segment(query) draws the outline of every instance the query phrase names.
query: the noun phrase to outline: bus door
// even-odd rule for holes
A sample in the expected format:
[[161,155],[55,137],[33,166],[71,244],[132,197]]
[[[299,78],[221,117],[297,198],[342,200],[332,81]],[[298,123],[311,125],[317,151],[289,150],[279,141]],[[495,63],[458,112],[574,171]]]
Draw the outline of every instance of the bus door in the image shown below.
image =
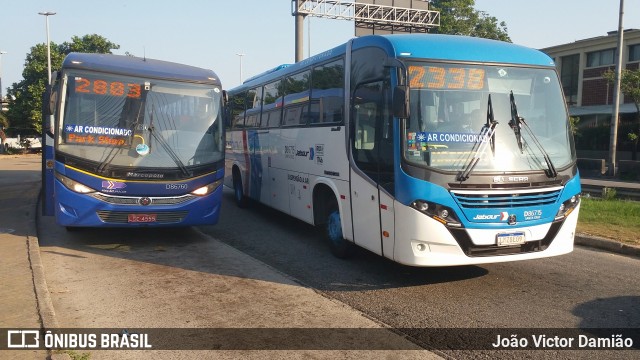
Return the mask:
[[[388,90],[384,82],[380,81],[361,85],[356,89],[352,98],[351,120],[353,125],[351,129],[351,150],[354,166],[351,170],[351,193],[353,226],[355,243],[377,254],[392,257],[394,227],[393,212],[393,199],[383,189],[392,188],[393,178],[393,169],[389,170],[388,164],[393,164],[393,139],[390,132],[391,120],[385,100]],[[388,254],[383,253],[387,248]]]

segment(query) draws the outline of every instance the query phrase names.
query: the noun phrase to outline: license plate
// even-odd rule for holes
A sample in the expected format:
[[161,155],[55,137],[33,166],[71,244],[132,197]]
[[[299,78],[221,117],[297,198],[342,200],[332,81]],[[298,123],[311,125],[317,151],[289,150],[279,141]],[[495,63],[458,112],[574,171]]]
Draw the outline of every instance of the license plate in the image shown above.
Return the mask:
[[129,214],[128,217],[128,222],[131,223],[145,223],[154,222],[156,221],[157,215],[155,214]]
[[525,236],[524,232],[514,232],[510,233],[502,233],[497,235],[497,246],[506,246],[519,245],[525,243]]

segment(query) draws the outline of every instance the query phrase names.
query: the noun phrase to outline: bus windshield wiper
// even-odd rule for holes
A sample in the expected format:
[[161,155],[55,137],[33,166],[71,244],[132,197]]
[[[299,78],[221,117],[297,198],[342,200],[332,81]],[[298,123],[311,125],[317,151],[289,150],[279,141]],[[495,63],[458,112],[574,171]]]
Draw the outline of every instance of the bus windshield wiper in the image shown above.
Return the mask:
[[180,159],[179,157],[171,147],[162,136],[157,134],[155,128],[153,124],[153,105],[152,110],[150,116],[150,122],[149,131],[153,137],[162,147],[172,159],[174,162],[180,169],[185,176],[191,176],[191,173]]
[[[103,173],[106,169],[111,163],[117,154],[116,150],[120,148],[120,147],[116,145],[112,145],[108,153],[102,162],[98,166],[96,169],[97,174]],[[131,128],[132,133],[139,122],[143,107],[142,105],[138,108],[138,112],[135,120]]]
[[547,177],[554,178],[557,176],[557,171],[550,158],[550,157],[529,126],[526,120],[518,115],[517,107],[515,101],[513,91],[510,91],[511,120],[509,123],[515,134],[519,149],[523,154],[523,147],[526,147],[526,142],[523,141],[521,130],[523,128],[527,132],[542,155],[546,163],[547,167],[544,171]]
[[464,181],[468,179],[470,174],[478,163],[486,150],[487,144],[491,145],[492,155],[495,156],[495,129],[498,123],[494,118],[494,114],[491,100],[491,96],[489,93],[487,108],[487,117],[486,122],[483,126],[467,160],[464,170],[459,173],[456,178],[459,181]]

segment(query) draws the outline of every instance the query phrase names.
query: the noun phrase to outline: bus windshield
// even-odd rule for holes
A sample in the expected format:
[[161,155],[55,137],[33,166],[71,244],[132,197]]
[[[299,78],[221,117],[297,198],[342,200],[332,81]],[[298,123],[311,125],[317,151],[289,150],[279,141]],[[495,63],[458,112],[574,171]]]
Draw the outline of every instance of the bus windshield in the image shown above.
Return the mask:
[[89,72],[76,70],[67,72],[64,82],[62,113],[56,145],[58,152],[88,160],[100,165],[98,169],[106,169],[111,166],[162,169],[172,169],[179,168],[186,172],[189,166],[209,164],[222,160],[224,155],[220,137],[222,129],[222,91],[217,87],[195,84]]
[[[467,168],[471,158],[478,157],[474,172],[520,172],[545,170],[549,167],[562,168],[570,165],[575,158],[565,105],[556,73],[551,69],[484,65],[414,62],[408,64],[410,95],[410,117],[404,126],[403,139],[403,157],[409,164],[441,171],[461,172]],[[491,138],[487,137],[483,127],[492,125],[487,113],[492,111],[495,122]],[[512,121],[517,116],[512,111],[517,103],[517,115],[532,130],[519,132],[522,121]],[[491,142],[491,146],[477,146],[484,142]]]

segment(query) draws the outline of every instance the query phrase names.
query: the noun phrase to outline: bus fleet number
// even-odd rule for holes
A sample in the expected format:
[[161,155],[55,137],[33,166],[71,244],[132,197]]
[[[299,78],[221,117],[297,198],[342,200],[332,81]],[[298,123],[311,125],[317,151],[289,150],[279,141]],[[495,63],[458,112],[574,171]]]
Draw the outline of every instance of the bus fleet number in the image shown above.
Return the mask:
[[101,95],[122,96],[126,96],[130,98],[140,98],[141,94],[141,84],[128,83],[126,84],[118,81],[108,82],[107,81],[98,79],[92,80],[85,78],[76,78],[76,92],[83,93],[89,93]]

